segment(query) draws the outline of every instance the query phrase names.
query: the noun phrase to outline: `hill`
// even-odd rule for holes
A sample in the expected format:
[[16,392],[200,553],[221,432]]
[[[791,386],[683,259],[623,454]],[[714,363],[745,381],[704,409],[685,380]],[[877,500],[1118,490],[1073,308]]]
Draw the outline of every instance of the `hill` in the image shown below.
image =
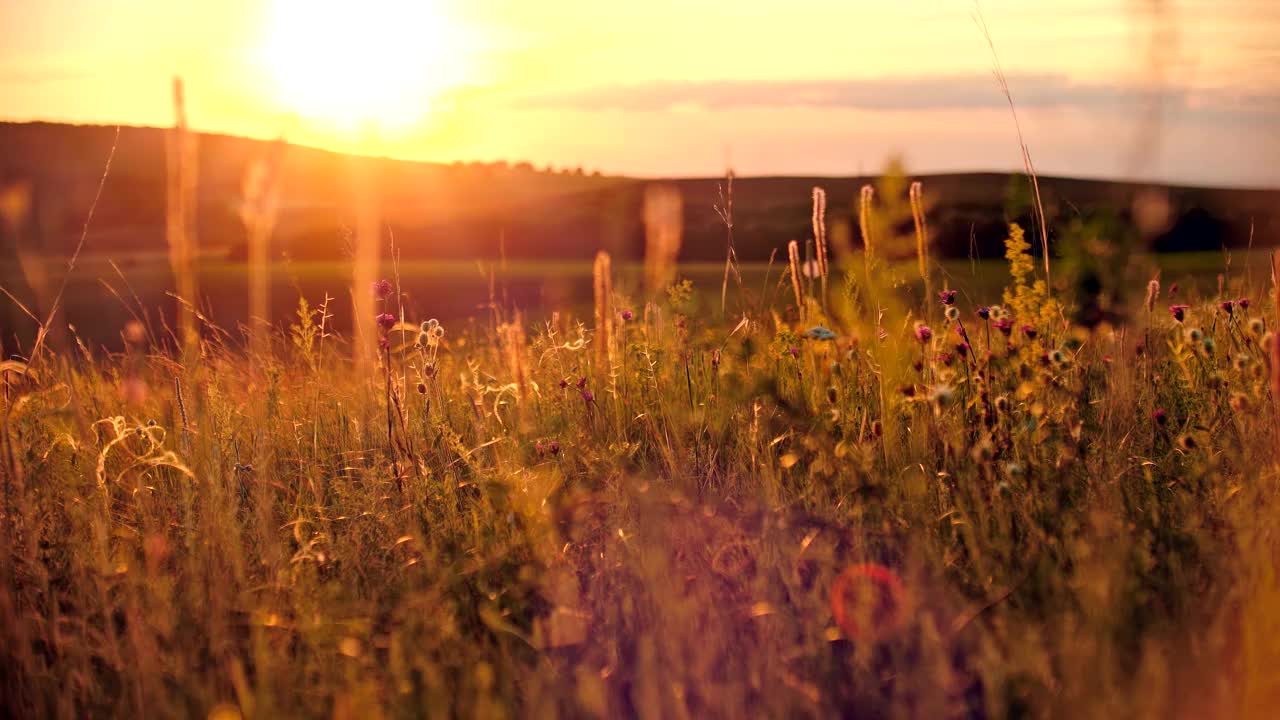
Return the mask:
[[[298,259],[338,259],[347,255],[348,229],[353,226],[356,164],[367,163],[386,224],[406,258],[458,258],[489,257],[580,259],[603,247],[622,257],[638,257],[643,251],[642,197],[647,180],[536,170],[527,164],[441,164],[348,156],[307,147],[288,146],[281,159],[282,199],[274,250]],[[0,186],[29,186],[31,201],[20,229],[6,228],[1,246],[24,242],[51,255],[68,253],[75,245],[116,133],[113,127],[31,123],[0,123]],[[120,129],[118,150],[89,234],[87,249],[90,253],[117,254],[164,251],[165,129],[128,127]],[[745,262],[766,260],[775,249],[810,234],[810,188],[825,187],[833,222],[854,220],[853,199],[868,177],[755,177],[734,181],[735,234],[739,257]],[[1278,191],[1166,187],[1171,214],[1154,247],[1162,250],[1203,249],[1280,243],[1280,195]],[[1007,198],[1018,177],[1003,173],[925,175],[932,233],[939,257],[963,257],[973,249],[986,256],[998,253],[1009,213]],[[198,237],[202,251],[233,257],[242,254],[246,235],[239,218],[244,178],[252,164],[269,156],[272,143],[205,133],[198,138]],[[1099,214],[1127,221],[1136,196],[1151,186],[1134,183],[1041,177],[1046,212],[1056,225]],[[723,259],[725,231],[716,209],[721,179],[669,179],[685,196],[685,260]]]

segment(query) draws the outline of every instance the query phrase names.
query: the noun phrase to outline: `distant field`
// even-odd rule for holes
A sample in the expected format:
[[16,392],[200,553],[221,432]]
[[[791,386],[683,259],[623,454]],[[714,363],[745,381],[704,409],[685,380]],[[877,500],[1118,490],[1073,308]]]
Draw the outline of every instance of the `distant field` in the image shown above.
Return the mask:
[[[450,261],[401,262],[398,272],[408,314],[450,321],[485,317],[492,285],[493,298],[500,307],[521,309],[530,320],[548,316],[547,307],[564,312],[588,312],[591,295],[591,264],[581,261],[523,261],[506,263]],[[69,321],[86,341],[113,347],[124,324],[144,307],[153,326],[159,330],[174,317],[173,283],[167,260],[161,255],[149,254],[114,260],[92,256],[81,261],[69,286],[66,301]],[[350,329],[349,264],[329,262],[300,262],[279,264],[273,272],[272,313],[277,325],[291,321],[300,295],[314,306],[330,295],[334,327],[341,333]],[[237,337],[247,314],[247,268],[242,264],[210,259],[199,266],[203,311],[210,321]],[[1190,294],[1216,294],[1218,274],[1225,272],[1227,256],[1221,253],[1180,253],[1148,256],[1135,263],[1130,286],[1140,293],[1158,268],[1165,285],[1176,282]],[[953,260],[937,263],[941,275],[973,305],[996,303],[1007,280],[1007,266],[1001,258],[973,261]],[[790,287],[778,285],[785,277],[785,266],[757,263],[742,266],[743,294],[751,302],[785,300]],[[1233,252],[1230,257],[1231,284],[1270,282],[1270,259],[1267,251]],[[692,280],[705,309],[718,305],[724,265],[688,264],[680,266],[681,276]],[[889,269],[906,300],[919,295],[920,289],[912,263]],[[618,266],[619,290],[639,296],[641,265],[626,264]],[[50,276],[58,279],[65,268],[61,261],[50,264]],[[397,269],[384,263],[383,274],[394,277]],[[736,282],[731,284],[731,303],[738,297]]]

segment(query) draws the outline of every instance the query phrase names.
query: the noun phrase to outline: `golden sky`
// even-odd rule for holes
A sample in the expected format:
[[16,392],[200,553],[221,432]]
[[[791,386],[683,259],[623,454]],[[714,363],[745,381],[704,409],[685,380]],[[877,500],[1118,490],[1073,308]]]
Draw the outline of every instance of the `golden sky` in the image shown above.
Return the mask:
[[[845,174],[875,170],[894,152],[919,171],[1017,168],[1020,161],[1010,112],[991,74],[991,53],[973,18],[973,0],[791,0],[785,3],[744,0],[652,0],[616,3],[582,0],[224,0],[220,2],[124,0],[0,0],[0,118],[164,125],[173,119],[168,86],[175,73],[186,79],[191,121],[199,129],[263,137],[284,133],[295,142],[429,160],[506,159],[644,175],[715,175],[731,162],[741,174]],[[1280,187],[1280,3],[1273,0],[986,0],[981,4],[1020,113],[1028,142],[1041,172]]]

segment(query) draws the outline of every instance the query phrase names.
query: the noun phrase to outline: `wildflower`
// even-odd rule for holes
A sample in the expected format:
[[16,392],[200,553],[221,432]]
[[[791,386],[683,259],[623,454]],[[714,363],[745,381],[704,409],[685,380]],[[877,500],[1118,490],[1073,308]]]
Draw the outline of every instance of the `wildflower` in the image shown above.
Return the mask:
[[1161,408],[1154,411],[1151,415],[1152,420],[1156,423],[1156,425],[1162,427],[1167,424],[1167,414],[1165,410]]
[[567,379],[562,378],[559,382],[559,386],[562,390],[567,389],[568,385],[568,383]]
[[388,338],[384,336],[379,341],[379,349],[382,351],[386,351],[390,349],[390,342]]
[[823,326],[815,326],[804,333],[807,338],[818,340],[834,340],[837,336],[833,331]]
[[[861,563],[847,568],[833,582],[831,590],[831,606],[834,620],[844,634],[851,639],[874,639],[892,634],[900,627],[905,618],[906,593],[901,579],[890,569],[878,563]],[[860,621],[870,623],[867,627],[861,626]],[[857,607],[859,602],[869,603],[865,606]]]
[[431,319],[420,324],[420,331],[427,333],[434,333],[436,328],[440,327],[440,323],[435,318]]
[[[1170,305],[1168,309],[1174,320],[1180,323],[1184,321],[1185,317],[1186,311],[1190,309],[1190,305],[1180,304],[1176,304],[1174,305]],[[1170,294],[1172,294],[1172,288]]]
[[957,291],[950,289],[946,289],[939,292],[939,298],[941,303],[945,306],[950,306],[954,305],[957,294]]
[[946,366],[950,366],[954,359],[953,353],[945,352],[938,354],[937,359],[938,362]]
[[979,464],[984,464],[990,461],[994,456],[994,447],[989,439],[985,438],[974,446],[971,454],[974,461]]
[[1188,451],[1197,448],[1197,441],[1191,435],[1183,434],[1178,439],[1178,443],[1181,448]]
[[555,440],[551,440],[547,447],[548,451],[553,455],[558,455],[561,449],[560,444]]
[[960,342],[955,345],[956,354],[957,354],[962,358],[967,358],[970,350],[970,345],[966,342]]
[[1056,365],[1063,366],[1066,362],[1066,354],[1059,350],[1054,350],[1050,356],[1051,361]]
[[545,445],[540,441],[535,442],[535,451],[540,455],[545,452]]
[[933,334],[931,329],[927,325],[919,324],[915,327],[915,336],[920,343],[928,343],[932,338]]
[[375,317],[377,325],[385,332],[395,326],[396,322],[395,316],[389,313],[382,313]]
[[879,438],[883,436],[883,425],[880,420],[876,420],[871,423],[870,430],[873,437]]
[[1190,328],[1186,334],[1191,343],[1200,343],[1203,339],[1203,332],[1198,328]]
[[953,322],[958,319],[959,315],[959,310],[954,306],[948,306],[944,312],[946,319]]
[[1263,322],[1260,318],[1252,318],[1249,323],[1249,331],[1255,335],[1260,335],[1264,332],[1265,326]]
[[1024,334],[1027,338],[1031,340],[1035,340],[1037,336],[1037,329],[1033,326],[1028,324],[1024,324],[1021,329]]
[[995,409],[1002,414],[1007,412],[1010,406],[1010,402],[1007,396],[1001,395],[996,398],[994,402]]
[[427,393],[427,387],[425,383],[419,382],[417,385],[417,393],[424,395]]
[[933,399],[940,407],[949,404],[954,397],[954,391],[950,386],[944,385],[939,385],[934,390],[933,395]]
[[577,381],[576,386],[579,390],[585,389],[587,382],[587,378],[584,376]]
[[374,281],[371,285],[371,292],[375,299],[380,300],[385,300],[391,295],[393,288],[392,283],[385,279]]
[[997,330],[1007,337],[1012,333],[1013,323],[1008,317],[1002,317],[994,323]]
[[589,390],[585,389],[581,391],[581,396],[585,403],[589,404],[593,402],[594,398],[593,393]]
[[1246,311],[1249,309],[1251,303],[1248,297],[1241,298],[1236,300],[1236,304],[1241,310]]
[[1235,304],[1232,300],[1225,300],[1220,303],[1219,307],[1226,315],[1231,316],[1233,312]]
[[628,322],[632,320],[634,316],[632,311],[630,309],[626,309],[621,312],[620,317],[624,322]]
[[1206,354],[1212,354],[1216,347],[1216,343],[1213,337],[1206,337],[1203,341],[1202,346]]
[[787,352],[794,358],[797,358],[799,354],[799,348],[793,346],[789,348]]
[[432,339],[431,333],[423,331],[419,331],[416,344],[420,347],[427,347],[430,343]]
[[976,313],[979,318],[985,321],[989,319],[991,315],[991,308],[985,306],[981,306],[976,309]]

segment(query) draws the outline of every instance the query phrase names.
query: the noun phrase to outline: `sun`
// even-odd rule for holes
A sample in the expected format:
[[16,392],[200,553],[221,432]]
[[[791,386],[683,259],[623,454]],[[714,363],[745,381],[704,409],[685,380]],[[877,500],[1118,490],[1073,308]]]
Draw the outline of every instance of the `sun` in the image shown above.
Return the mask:
[[301,117],[346,128],[370,124],[383,129],[410,126],[423,120],[444,91],[462,81],[459,31],[431,0],[274,0],[262,53],[280,103]]

